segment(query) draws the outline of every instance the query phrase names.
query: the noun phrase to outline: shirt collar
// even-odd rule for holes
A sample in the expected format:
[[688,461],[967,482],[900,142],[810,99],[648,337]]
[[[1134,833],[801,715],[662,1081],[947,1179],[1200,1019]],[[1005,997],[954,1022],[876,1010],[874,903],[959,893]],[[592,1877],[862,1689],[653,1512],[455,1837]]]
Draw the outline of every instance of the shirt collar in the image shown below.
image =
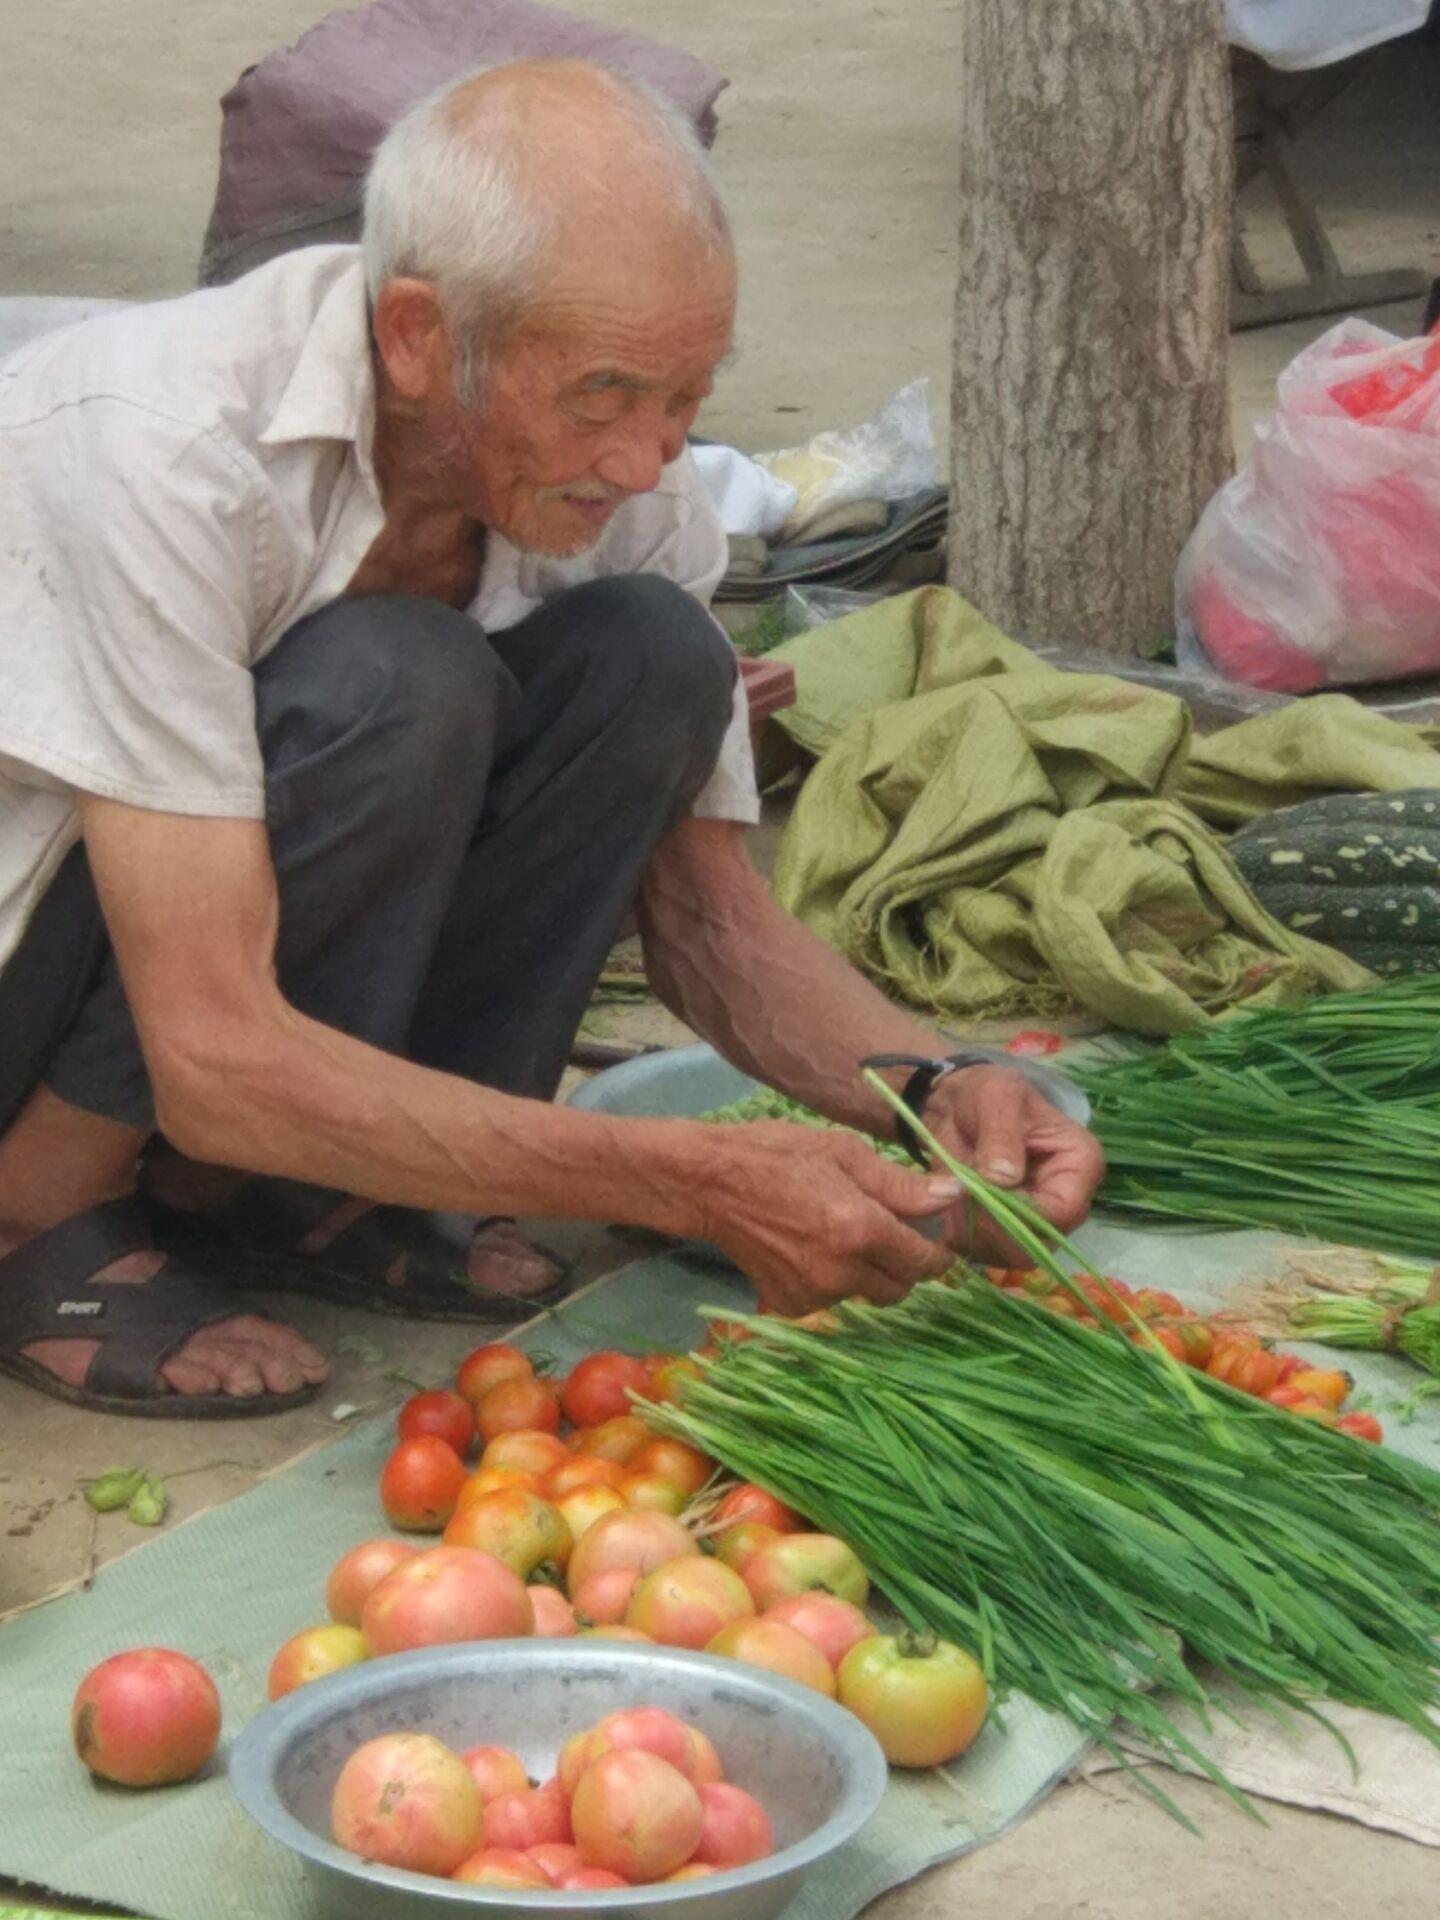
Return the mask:
[[354,442],[364,467],[369,465],[375,426],[375,397],[369,318],[364,273],[357,248],[324,249],[325,253],[350,256],[321,298],[280,401],[260,440],[265,446],[316,439],[333,439]]

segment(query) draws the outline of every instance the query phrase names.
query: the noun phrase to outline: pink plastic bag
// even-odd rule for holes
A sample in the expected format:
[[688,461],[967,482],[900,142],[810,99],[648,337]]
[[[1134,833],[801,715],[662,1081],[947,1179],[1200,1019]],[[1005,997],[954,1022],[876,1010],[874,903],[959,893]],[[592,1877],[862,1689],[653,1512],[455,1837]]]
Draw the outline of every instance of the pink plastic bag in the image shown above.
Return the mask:
[[1278,412],[1256,429],[1252,461],[1211,500],[1181,558],[1177,575],[1177,628],[1180,659],[1252,686],[1298,693],[1348,683],[1396,680],[1440,671],[1440,334],[1406,342],[1367,323],[1349,318],[1300,354],[1279,379]]

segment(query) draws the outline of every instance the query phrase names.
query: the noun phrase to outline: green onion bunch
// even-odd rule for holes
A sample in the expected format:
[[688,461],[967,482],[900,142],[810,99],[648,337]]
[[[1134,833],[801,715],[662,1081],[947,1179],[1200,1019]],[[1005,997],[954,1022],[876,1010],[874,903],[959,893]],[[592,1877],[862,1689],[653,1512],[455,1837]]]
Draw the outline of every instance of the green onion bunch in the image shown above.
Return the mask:
[[1384,1256],[1373,1256],[1357,1272],[1355,1258],[1337,1249],[1338,1265],[1321,1257],[1296,1258],[1292,1265],[1306,1287],[1319,1290],[1298,1295],[1278,1289],[1273,1297],[1282,1303],[1286,1330],[1308,1339],[1345,1349],[1396,1352],[1430,1373],[1440,1373],[1440,1268]]
[[850,1542],[903,1618],[974,1650],[1000,1693],[1014,1688],[1071,1717],[1123,1761],[1114,1723],[1125,1720],[1162,1752],[1188,1760],[1242,1800],[1155,1695],[1160,1689],[1207,1717],[1208,1689],[1179,1644],[1283,1718],[1286,1710],[1324,1717],[1319,1702],[1332,1699],[1394,1715],[1440,1746],[1428,1709],[1440,1704],[1435,1662],[1440,1623],[1440,1475],[1191,1373],[1179,1392],[1168,1356],[1142,1350],[1111,1329],[1089,1330],[970,1277],[924,1284],[894,1308],[852,1302],[835,1309],[833,1332],[809,1331],[766,1315],[746,1322],[749,1338],[724,1345],[678,1406],[645,1410],[649,1423],[692,1443]]
[[1094,1127],[1107,1153],[1108,1172],[1100,1197],[1104,1206],[1138,1218],[1296,1231],[1346,1244],[1436,1257],[1440,1250],[1440,975],[1394,982],[1377,991],[1334,995],[1294,1008],[1235,1014],[1146,1054],[1073,1072],[1094,1103]]

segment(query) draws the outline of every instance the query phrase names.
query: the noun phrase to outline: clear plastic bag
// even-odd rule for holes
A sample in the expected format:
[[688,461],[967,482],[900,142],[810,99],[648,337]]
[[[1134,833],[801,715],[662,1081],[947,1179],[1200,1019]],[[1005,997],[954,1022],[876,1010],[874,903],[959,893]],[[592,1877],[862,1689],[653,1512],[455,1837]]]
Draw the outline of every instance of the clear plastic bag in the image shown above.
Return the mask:
[[1279,691],[1306,692],[1329,686],[1403,679],[1440,671],[1440,334],[1409,342],[1352,318],[1332,329],[1294,360],[1279,380],[1277,412],[1257,428],[1251,462],[1212,499],[1181,558],[1177,574],[1177,655],[1183,667],[1207,666],[1228,679]]
[[797,502],[782,532],[785,540],[800,538],[823,517],[860,502],[900,500],[937,486],[939,472],[928,400],[928,379],[923,377],[898,390],[871,419],[846,430],[823,430],[803,446],[755,456],[774,478],[797,489]]
[[816,585],[790,586],[784,597],[783,611],[788,636],[839,620],[878,603],[886,595],[876,590],[853,590]]

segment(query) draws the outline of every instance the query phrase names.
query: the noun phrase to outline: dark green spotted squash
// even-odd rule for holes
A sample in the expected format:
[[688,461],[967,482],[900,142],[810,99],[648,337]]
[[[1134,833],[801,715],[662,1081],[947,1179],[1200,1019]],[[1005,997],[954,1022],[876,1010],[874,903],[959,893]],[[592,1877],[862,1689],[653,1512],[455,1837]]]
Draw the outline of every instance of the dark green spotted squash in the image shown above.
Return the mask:
[[1264,817],[1233,836],[1228,848],[1245,880],[1262,904],[1287,927],[1340,949],[1381,976],[1440,971],[1440,788],[1385,793],[1341,794],[1303,803]]

